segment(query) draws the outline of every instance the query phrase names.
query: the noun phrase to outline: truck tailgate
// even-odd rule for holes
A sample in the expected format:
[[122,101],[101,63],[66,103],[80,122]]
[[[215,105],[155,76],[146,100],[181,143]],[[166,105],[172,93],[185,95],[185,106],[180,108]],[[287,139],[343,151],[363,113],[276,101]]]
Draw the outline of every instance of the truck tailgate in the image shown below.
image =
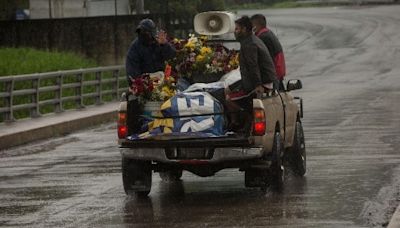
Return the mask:
[[162,135],[160,136],[156,136],[149,138],[137,140],[125,140],[121,142],[121,147],[136,148],[157,148],[180,147],[190,148],[201,147],[249,147],[253,144],[251,142],[253,141],[251,137],[240,136],[236,135],[231,136],[209,137],[205,138],[203,137],[199,137],[177,136]]

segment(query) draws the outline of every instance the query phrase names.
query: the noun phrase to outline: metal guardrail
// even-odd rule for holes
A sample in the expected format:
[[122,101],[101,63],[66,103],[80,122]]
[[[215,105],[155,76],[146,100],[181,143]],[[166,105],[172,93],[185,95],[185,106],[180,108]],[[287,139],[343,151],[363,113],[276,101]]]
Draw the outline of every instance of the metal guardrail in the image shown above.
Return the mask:
[[[101,67],[83,69],[31,74],[24,75],[0,77],[0,116],[4,122],[16,121],[14,113],[20,110],[29,110],[29,117],[37,117],[41,115],[40,108],[46,105],[53,106],[53,112],[62,112],[64,109],[64,102],[75,102],[75,108],[79,109],[85,107],[84,99],[94,99],[93,104],[102,104],[104,101],[103,96],[109,96],[108,100],[118,100],[121,93],[127,89],[126,77],[124,73],[125,68],[122,64],[117,66]],[[54,96],[50,99],[41,99],[46,92],[47,96]],[[24,97],[23,101],[15,102],[17,97]],[[22,88],[17,88],[16,84],[23,84]],[[43,80],[47,82],[46,85],[42,85]],[[64,92],[69,89],[69,94]]]

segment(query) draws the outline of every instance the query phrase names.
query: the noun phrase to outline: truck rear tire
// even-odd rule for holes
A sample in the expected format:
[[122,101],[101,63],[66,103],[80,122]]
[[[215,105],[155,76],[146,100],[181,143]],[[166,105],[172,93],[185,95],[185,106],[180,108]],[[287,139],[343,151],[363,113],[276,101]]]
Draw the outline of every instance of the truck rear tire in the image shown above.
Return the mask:
[[150,193],[152,181],[152,175],[151,162],[145,161],[133,160],[135,159],[122,158],[122,175],[124,190],[127,195],[135,195],[138,197],[146,197]]
[[272,187],[273,187],[277,190],[282,190],[283,188],[285,176],[283,163],[282,160],[282,150],[283,148],[281,136],[279,132],[276,132],[274,138],[272,152],[272,162],[270,170],[271,172],[270,178]]
[[301,122],[296,122],[296,125],[294,139],[293,145],[290,151],[289,160],[289,164],[295,175],[300,176],[304,176],[306,172],[306,152],[304,136],[303,128]]
[[164,181],[170,182],[173,181],[179,181],[182,176],[182,170],[168,170],[170,171],[160,172],[159,171],[160,178]]

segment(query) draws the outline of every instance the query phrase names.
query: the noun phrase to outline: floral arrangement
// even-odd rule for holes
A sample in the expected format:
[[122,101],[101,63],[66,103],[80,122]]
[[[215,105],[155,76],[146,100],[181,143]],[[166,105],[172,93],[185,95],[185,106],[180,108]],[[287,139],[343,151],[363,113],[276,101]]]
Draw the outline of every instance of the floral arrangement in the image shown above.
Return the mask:
[[176,91],[176,87],[175,83],[176,79],[172,76],[166,75],[162,72],[158,72],[154,73],[141,75],[139,78],[132,79],[132,84],[130,89],[134,94],[140,98],[140,102],[143,103],[147,101],[165,101],[175,95]]
[[191,79],[194,75],[204,77],[208,77],[211,75],[217,75],[220,77],[224,74],[238,67],[239,63],[238,58],[238,52],[234,50],[229,50],[221,44],[214,43],[208,44],[206,36],[196,37],[195,35],[191,34],[187,40],[183,40],[175,39],[171,41],[177,51],[176,57],[168,63],[172,66],[172,75],[173,75],[179,78],[183,77],[184,78]]
[[165,101],[175,95],[176,91],[176,85],[177,79],[182,78],[186,79],[190,82],[194,82],[193,78],[196,76],[202,78],[201,82],[209,82],[218,80],[223,75],[237,68],[239,64],[238,56],[238,52],[234,50],[229,50],[221,44],[214,43],[208,44],[206,36],[198,37],[192,34],[187,40],[172,39],[171,43],[175,46],[177,52],[176,57],[168,62],[165,72],[158,72],[151,74],[145,74],[132,80],[132,84],[130,89],[135,95],[139,97],[141,103],[143,104],[148,101]]

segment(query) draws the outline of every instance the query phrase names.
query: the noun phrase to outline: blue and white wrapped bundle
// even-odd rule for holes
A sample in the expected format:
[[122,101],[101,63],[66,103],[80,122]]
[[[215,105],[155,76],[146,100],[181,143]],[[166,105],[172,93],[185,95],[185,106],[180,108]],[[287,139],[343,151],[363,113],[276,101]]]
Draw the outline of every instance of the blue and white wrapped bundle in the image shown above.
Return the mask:
[[225,122],[223,112],[223,105],[216,99],[207,92],[184,92],[176,95],[164,103],[163,104],[160,109],[162,116],[161,118],[157,118],[146,124],[147,131],[141,134],[137,134],[127,137],[131,140],[148,138],[153,136],[169,134],[180,135],[188,135],[202,137],[219,136],[225,134],[224,128]]

